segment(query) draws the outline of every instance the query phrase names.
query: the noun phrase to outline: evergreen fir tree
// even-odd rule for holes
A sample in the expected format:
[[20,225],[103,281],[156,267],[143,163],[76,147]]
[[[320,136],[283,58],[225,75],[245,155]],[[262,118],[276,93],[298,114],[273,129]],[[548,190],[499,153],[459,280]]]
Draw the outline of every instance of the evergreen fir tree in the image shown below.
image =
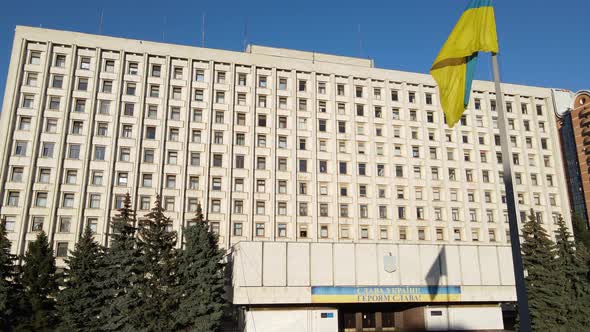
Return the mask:
[[573,242],[571,238],[572,237],[562,216],[560,215],[557,224],[559,229],[555,232],[556,246],[556,255],[557,269],[562,275],[563,285],[562,283],[561,300],[565,306],[565,315],[561,318],[565,328],[572,330],[580,330],[583,326],[579,325],[576,308],[578,297],[583,293],[578,292],[578,288],[582,286],[579,278],[581,274],[580,269],[584,268],[580,265],[576,256],[576,250]]
[[176,248],[176,233],[168,230],[172,223],[171,219],[165,216],[159,195],[157,195],[154,206],[141,223],[138,238],[138,246],[141,251],[144,276],[142,283],[142,293],[144,300],[141,310],[141,319],[136,321],[140,329],[151,331],[167,331],[171,329],[173,300],[170,295],[170,291],[175,282]]
[[577,243],[582,243],[586,248],[590,248],[590,231],[586,222],[579,214],[575,213],[572,216],[572,226],[576,244]]
[[99,296],[101,293],[101,288],[99,274],[103,268],[103,249],[94,239],[91,229],[87,226],[82,236],[76,245],[70,256],[66,261],[67,267],[64,272],[63,277],[63,288],[60,292],[57,298],[58,311],[60,315],[62,329],[69,331],[91,331],[96,330],[104,323],[98,319],[104,303],[104,298]]
[[46,331],[53,330],[57,325],[57,317],[55,307],[55,296],[58,290],[58,285],[56,277],[56,271],[55,258],[49,244],[46,234],[42,231],[33,242],[29,244],[28,250],[24,258],[22,272],[22,284],[24,288],[24,299],[26,303],[28,311],[17,329],[27,331]]
[[224,285],[223,262],[224,252],[218,248],[218,237],[209,231],[208,224],[204,221],[200,205],[198,205],[197,215],[184,231],[185,237],[185,245],[178,258],[178,283],[174,290],[174,298],[178,299],[178,306],[174,315],[176,329],[204,332],[217,331],[219,328],[225,304],[224,295]]
[[563,280],[555,256],[555,245],[544,228],[537,220],[534,212],[532,209],[527,221],[523,226],[523,241],[522,245],[523,261],[527,273],[526,282],[529,303],[529,307],[531,318],[532,330],[537,331],[556,331],[563,328],[562,324],[567,311],[562,298]]
[[136,228],[133,226],[135,218],[135,212],[131,207],[130,195],[126,194],[123,206],[113,218],[111,225],[112,231],[110,245],[104,257],[103,268],[100,274],[102,291],[98,298],[100,302],[105,303],[100,315],[103,325],[99,328],[104,331],[126,331],[137,330],[133,323],[135,318],[139,315],[139,311],[142,304],[142,299],[139,289],[143,275],[140,262],[141,256],[135,237]]
[[[586,327],[590,326],[590,306],[587,305],[590,303],[590,263],[590,253],[586,247],[581,243],[576,245],[575,255],[577,270],[577,282],[574,286],[574,295],[575,299],[574,310],[574,315],[576,319],[577,326]],[[577,329],[582,331],[583,329]]]
[[11,254],[11,244],[6,235],[6,221],[4,217],[0,221],[0,330],[5,331],[12,331],[16,323],[16,319],[18,314],[19,304],[21,297],[21,290],[18,280],[18,270],[15,264],[16,256]]

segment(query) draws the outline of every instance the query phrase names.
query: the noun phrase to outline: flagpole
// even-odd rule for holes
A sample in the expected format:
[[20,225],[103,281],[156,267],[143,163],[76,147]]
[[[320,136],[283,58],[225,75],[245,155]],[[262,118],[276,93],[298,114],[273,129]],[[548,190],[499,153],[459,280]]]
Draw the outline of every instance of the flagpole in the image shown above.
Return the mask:
[[503,168],[503,180],[505,185],[506,199],[507,204],[513,265],[516,286],[520,332],[531,332],[531,322],[528,303],[528,298],[525,284],[523,262],[521,252],[521,248],[514,191],[508,142],[508,136],[506,126],[505,104],[501,88],[498,60],[497,53],[492,53],[492,59],[493,71],[496,93],[496,107],[498,114],[498,125],[500,133],[500,138]]

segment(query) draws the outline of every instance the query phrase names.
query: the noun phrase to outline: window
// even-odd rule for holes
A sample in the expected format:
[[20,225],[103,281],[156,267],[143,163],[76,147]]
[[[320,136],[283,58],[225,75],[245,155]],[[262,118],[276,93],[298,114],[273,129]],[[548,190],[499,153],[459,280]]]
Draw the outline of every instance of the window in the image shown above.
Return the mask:
[[287,225],[282,223],[280,224],[278,224],[278,237],[286,237],[287,235]]
[[247,74],[245,73],[238,73],[238,85],[241,86],[246,86],[247,78]]
[[191,152],[191,166],[200,166],[201,164],[201,154],[197,152]]
[[147,126],[146,128],[146,132],[145,137],[147,139],[155,139],[156,137],[156,127],[151,126]]
[[77,90],[82,91],[87,91],[88,89],[88,79],[86,78],[79,78],[78,81]]
[[361,86],[356,86],[355,89],[355,97],[360,98],[364,97],[363,96],[363,87]]
[[55,58],[55,62],[54,63],[55,67],[61,67],[61,68],[65,67],[66,57],[66,55],[61,54],[57,54]]
[[38,207],[46,207],[47,205],[47,200],[48,196],[47,192],[37,192],[35,200],[35,206]]
[[195,73],[195,81],[199,82],[203,82],[205,81],[205,77],[204,70],[200,69],[197,69]]
[[257,237],[264,237],[265,235],[265,224],[263,223],[256,223],[256,227],[255,234]]
[[281,77],[279,79],[279,90],[286,90],[287,88],[287,78]]
[[223,156],[220,154],[213,154],[213,167],[223,167]]
[[286,194],[287,192],[287,181],[283,180],[279,180],[278,183],[278,192],[281,194]]
[[90,70],[90,66],[91,60],[89,57],[81,57],[80,62],[80,69],[85,70]]
[[301,159],[298,161],[299,165],[299,172],[307,172],[307,160],[305,159]]
[[[49,109],[52,110],[56,110],[58,111],[60,107],[60,97],[52,96],[50,96],[49,99]],[[102,103],[100,105],[102,108]],[[100,111],[100,108],[99,109]]]
[[43,183],[49,183],[50,181],[51,170],[47,168],[41,168],[39,171],[39,175],[38,182]]
[[137,75],[138,73],[138,63],[136,62],[129,62],[128,65],[127,70],[127,74],[133,75]]
[[319,119],[319,123],[318,130],[321,132],[326,132],[327,128],[327,121],[324,119]]
[[179,80],[183,78],[183,68],[181,67],[175,66],[173,70],[173,77],[174,79]]
[[328,226],[326,225],[321,225],[320,228],[320,238],[328,238]]
[[241,200],[235,200],[234,202],[233,213],[239,214],[243,214],[243,201]]
[[176,176],[174,175],[166,175],[166,188],[169,189],[175,189],[176,185]]
[[89,193],[89,208],[97,209],[100,208],[100,194],[91,193],[90,195]]
[[266,135],[262,134],[258,134],[260,135],[257,135],[257,146],[260,147],[266,147]]
[[360,236],[361,234],[361,239],[369,239],[369,232],[368,227],[361,227],[360,234],[361,232]]
[[307,81],[303,80],[299,80],[298,85],[298,91],[301,92],[305,92],[306,90],[306,85]]
[[302,98],[298,99],[298,110],[301,111],[306,111],[307,109],[307,101],[308,100]]
[[34,65],[39,65],[41,62],[41,52],[35,51],[31,51],[29,55],[29,64]]
[[200,89],[195,89],[195,91],[194,100],[197,101],[203,102],[204,100],[204,90]]
[[159,97],[159,93],[160,89],[159,90],[159,85],[151,84],[149,90],[149,97],[153,98],[157,98]]
[[344,84],[337,84],[337,95],[340,96],[344,96],[345,94],[345,88]]
[[34,104],[34,96],[32,95],[24,95],[23,98],[22,107],[25,108],[29,109],[33,108]]
[[68,242],[59,242],[57,243],[56,252],[56,257],[67,257],[68,253]]
[[11,182],[22,182],[24,169],[23,167],[14,167],[12,168],[11,179],[10,177]]
[[17,207],[19,204],[19,199],[20,193],[15,191],[9,191],[7,197],[7,206]]
[[57,89],[61,89],[63,86],[63,79],[64,79],[63,75],[53,75],[52,84],[51,82],[51,87]]
[[55,143],[51,142],[43,142],[42,144],[41,157],[46,158],[53,158],[54,148]]
[[82,113],[85,112],[85,108],[86,102],[84,99],[77,99],[75,102],[74,108],[74,112]]
[[194,190],[198,189],[199,185],[199,177],[197,176],[190,176],[189,179],[189,189]]
[[222,186],[222,179],[217,177],[213,178],[212,179],[212,190],[215,191],[220,191]]
[[106,148],[105,146],[95,145],[94,150],[94,160],[99,161],[104,161],[106,152],[105,153]]
[[258,117],[258,126],[262,127],[266,127],[267,122],[266,119],[266,115],[262,114],[259,114]]
[[263,201],[256,201],[256,214],[259,215],[264,215],[265,213],[265,202]]
[[215,102],[219,104],[224,104],[225,102],[225,93],[222,91],[216,91],[215,98]]
[[74,194],[72,193],[64,193],[63,196],[62,207],[65,208],[73,208],[74,206]]
[[74,121],[72,122],[72,126],[71,133],[77,135],[78,135],[82,134],[83,126],[83,122],[81,121]]
[[106,100],[100,100],[99,103],[99,113],[102,114],[109,114],[110,112],[110,108],[111,102]]
[[92,174],[92,180],[91,184],[99,186],[102,185],[103,181],[103,172],[101,171],[93,171]]
[[[165,196],[164,199],[164,210],[169,211],[174,211],[174,201],[175,201],[174,197],[170,196]],[[217,212],[219,212],[218,210]]]
[[326,94],[326,82],[318,82],[318,94]]
[[119,172],[117,175],[117,185],[122,186],[127,186],[129,177],[127,172]]
[[80,145],[78,144],[70,144],[69,147],[68,158],[71,159],[80,159]]
[[308,214],[308,203],[306,202],[299,202],[298,213],[299,216],[307,216]]
[[233,235],[236,236],[242,236],[243,230],[243,228],[242,223],[234,223],[233,226]]
[[124,115],[127,116],[133,116],[134,112],[134,110],[135,104],[131,103],[125,103],[124,106]]
[[266,88],[267,86],[267,77],[265,76],[259,76],[259,80],[258,85],[260,88]]
[[66,183],[69,184],[76,184],[77,180],[77,171],[75,170],[67,170],[66,173]]

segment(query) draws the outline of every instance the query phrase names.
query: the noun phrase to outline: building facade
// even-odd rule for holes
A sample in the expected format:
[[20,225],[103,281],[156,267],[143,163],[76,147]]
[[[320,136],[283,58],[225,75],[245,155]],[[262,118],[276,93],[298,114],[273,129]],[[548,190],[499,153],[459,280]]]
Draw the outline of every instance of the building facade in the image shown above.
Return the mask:
[[180,232],[201,203],[213,230],[219,234],[222,246],[229,249],[240,242],[375,244],[488,247],[506,247],[509,240],[501,158],[511,159],[520,218],[532,208],[552,235],[559,213],[569,220],[568,198],[551,89],[504,84],[511,155],[501,156],[493,82],[474,81],[471,103],[459,125],[452,129],[446,127],[438,101],[437,89],[430,75],[375,68],[371,60],[251,45],[244,53],[17,26],[1,117],[0,213],[6,217],[13,252],[22,254],[41,229],[48,234],[60,263],[87,225],[95,231],[97,239],[106,245],[110,220],[128,192],[139,217],[146,214],[159,194],[168,215],[174,222],[172,229]]
[[587,151],[587,147],[590,143],[590,129],[588,128],[590,111],[590,92],[586,91],[581,91],[573,95],[566,92],[564,98],[568,108],[563,107],[563,111],[558,113],[558,125],[561,138],[562,150],[568,184],[571,211],[577,214],[588,223],[590,196],[590,150]]

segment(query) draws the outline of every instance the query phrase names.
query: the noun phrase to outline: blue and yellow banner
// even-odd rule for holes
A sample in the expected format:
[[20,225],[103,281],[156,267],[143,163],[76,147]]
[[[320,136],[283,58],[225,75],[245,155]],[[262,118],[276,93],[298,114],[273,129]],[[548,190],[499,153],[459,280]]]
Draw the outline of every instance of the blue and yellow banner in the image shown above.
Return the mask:
[[498,42],[496,29],[495,16],[492,0],[472,0],[462,15],[443,46],[433,64],[430,72],[439,87],[441,105],[449,127],[453,127],[455,123],[459,121],[465,109],[469,103],[472,83],[477,61],[478,51],[498,53]]
[[343,286],[339,287],[319,286],[313,286],[311,290],[312,303],[357,303],[418,302],[455,302],[461,300],[461,286],[385,286],[353,287]]

